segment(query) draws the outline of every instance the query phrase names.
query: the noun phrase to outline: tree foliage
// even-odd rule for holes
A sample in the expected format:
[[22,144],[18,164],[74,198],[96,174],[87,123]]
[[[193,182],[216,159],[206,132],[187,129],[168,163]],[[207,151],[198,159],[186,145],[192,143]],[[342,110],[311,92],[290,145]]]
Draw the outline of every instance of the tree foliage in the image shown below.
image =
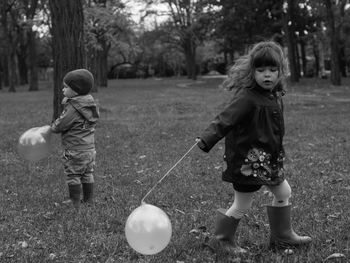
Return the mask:
[[[189,78],[195,79],[198,73],[207,72],[211,69],[225,72],[224,68],[229,65],[252,44],[261,40],[272,39],[282,44],[288,53],[291,71],[291,81],[297,81],[301,77],[319,76],[326,79],[330,69],[330,78],[333,85],[341,85],[341,77],[346,77],[349,64],[350,29],[349,0],[285,0],[281,1],[265,0],[202,0],[78,0],[82,2],[83,18],[83,39],[75,39],[79,46],[83,40],[84,66],[93,71],[96,81],[96,86],[107,86],[107,77],[133,77],[166,76],[187,74]],[[56,58],[52,49],[58,36],[49,33],[45,28],[54,28],[55,19],[48,0],[1,0],[0,8],[0,88],[4,85],[9,87],[9,91],[15,91],[18,84],[29,84],[29,90],[38,90],[38,66],[50,66]],[[145,5],[144,18],[153,17],[157,22],[140,25],[135,24],[125,6],[131,3],[140,3]],[[70,18],[74,20],[76,15],[71,12],[71,3],[65,7],[65,12],[72,14]],[[157,20],[160,15],[163,19]]]
[[266,1],[260,0],[254,1],[236,0],[234,1],[226,0],[212,2],[217,6],[216,17],[216,25],[213,37],[219,41],[221,47],[221,51],[225,54],[226,62],[228,63],[232,63],[236,52],[241,53],[245,52],[247,46],[259,41],[269,39],[273,39],[280,40],[282,32],[281,11],[280,1]]
[[[173,45],[173,48],[179,48],[183,54],[186,62],[186,69],[188,78],[196,79],[197,74],[196,53],[197,47],[201,44],[205,37],[211,24],[211,14],[210,10],[212,6],[208,1],[186,0],[160,0],[156,1],[148,1],[149,4],[162,4],[168,7],[167,14],[169,18],[162,26],[167,36],[166,37],[169,44]],[[152,13],[156,12],[153,8]]]
[[131,34],[130,23],[131,23],[125,13],[123,13],[124,6],[120,1],[116,0],[103,1],[99,0],[100,1],[89,1],[84,9],[85,13],[85,39],[87,50],[89,50],[88,55],[88,64],[95,76],[96,84],[100,86],[107,86],[108,62],[108,54],[112,45],[118,45],[121,38],[124,38]]

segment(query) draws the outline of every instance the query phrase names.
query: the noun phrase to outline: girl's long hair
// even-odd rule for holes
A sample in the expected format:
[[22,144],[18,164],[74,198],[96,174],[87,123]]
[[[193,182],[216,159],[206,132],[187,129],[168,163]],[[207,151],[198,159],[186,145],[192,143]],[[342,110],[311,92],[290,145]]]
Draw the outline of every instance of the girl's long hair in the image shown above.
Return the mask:
[[237,59],[234,64],[229,70],[227,79],[222,84],[223,88],[229,90],[245,88],[253,88],[256,84],[254,76],[255,68],[263,66],[273,66],[278,68],[279,72],[279,81],[275,89],[278,91],[284,91],[286,84],[286,79],[289,73],[289,70],[287,60],[280,45],[275,42],[271,41],[263,41],[265,42],[260,42],[254,45],[247,54]]

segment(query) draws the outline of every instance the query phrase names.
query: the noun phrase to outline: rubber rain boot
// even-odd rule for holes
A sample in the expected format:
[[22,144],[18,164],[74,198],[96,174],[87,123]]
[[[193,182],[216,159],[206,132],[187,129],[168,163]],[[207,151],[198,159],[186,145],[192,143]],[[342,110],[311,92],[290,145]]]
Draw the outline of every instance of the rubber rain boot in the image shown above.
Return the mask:
[[79,210],[81,201],[80,199],[81,191],[81,185],[79,184],[77,185],[68,185],[69,189],[69,196],[71,200],[74,207],[75,208],[78,210]]
[[224,209],[218,209],[217,211],[216,228],[214,233],[214,237],[212,237],[206,245],[213,252],[218,254],[222,252],[225,252],[230,254],[245,253],[246,250],[238,246],[235,241],[235,236],[240,220],[233,217],[230,217],[225,214],[226,210]]
[[84,203],[88,203],[92,204],[93,202],[93,196],[94,184],[92,183],[84,183],[82,184],[83,194],[83,201]]
[[300,236],[294,232],[291,223],[291,205],[286,205],[288,206],[281,207],[267,206],[267,212],[269,220],[270,230],[271,231],[270,236],[270,248],[275,249],[293,247],[297,247],[307,245],[312,241],[311,237],[307,236]]

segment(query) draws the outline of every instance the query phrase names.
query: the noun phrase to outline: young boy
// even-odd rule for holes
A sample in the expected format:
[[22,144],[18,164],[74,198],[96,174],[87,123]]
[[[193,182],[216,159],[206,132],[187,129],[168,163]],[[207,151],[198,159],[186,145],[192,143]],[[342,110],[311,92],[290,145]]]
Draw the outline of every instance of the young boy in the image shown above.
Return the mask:
[[86,69],[79,69],[68,72],[63,79],[63,93],[65,97],[62,102],[64,109],[60,116],[51,125],[51,131],[55,133],[61,133],[62,139],[62,144],[64,149],[63,158],[64,171],[69,189],[69,196],[75,208],[79,209],[81,201],[80,198],[82,189],[83,195],[83,202],[93,203],[93,192],[94,178],[93,174],[96,154],[95,147],[95,141],[94,137],[96,124],[99,117],[99,111],[93,97],[89,93],[94,85],[94,79],[92,74]]

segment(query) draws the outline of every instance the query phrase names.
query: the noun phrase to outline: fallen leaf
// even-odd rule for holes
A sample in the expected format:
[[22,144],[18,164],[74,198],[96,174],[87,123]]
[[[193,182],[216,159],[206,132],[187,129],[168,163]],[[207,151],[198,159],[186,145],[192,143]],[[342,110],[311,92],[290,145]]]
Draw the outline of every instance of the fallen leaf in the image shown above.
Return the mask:
[[336,213],[331,214],[327,216],[327,218],[328,220],[337,219],[340,217],[341,213],[340,212],[336,212]]
[[341,178],[334,178],[330,180],[329,179],[329,183],[334,184],[341,182],[345,179]]
[[207,230],[207,227],[205,226],[202,226],[198,227],[198,229],[204,232],[208,231]]
[[231,258],[230,261],[232,263],[238,263],[242,262],[242,259],[239,257],[234,257],[236,258]]
[[108,260],[104,262],[106,263],[112,263],[117,262],[112,258],[111,257],[107,259]]
[[52,212],[48,212],[44,214],[43,217],[47,220],[53,220],[54,218],[54,213]]
[[188,232],[191,234],[199,234],[199,231],[197,229],[193,229]]
[[27,248],[28,247],[28,243],[25,241],[20,241],[18,244],[23,248]]
[[295,252],[291,249],[285,249],[284,252],[284,254],[289,255],[291,255]]
[[176,209],[174,210],[182,214],[185,214],[185,212],[178,209]]
[[142,184],[143,183],[139,180],[134,180],[134,182],[138,184]]
[[345,255],[340,253],[333,253],[333,254],[327,257],[323,262],[328,261],[326,260],[341,258],[345,258]]

